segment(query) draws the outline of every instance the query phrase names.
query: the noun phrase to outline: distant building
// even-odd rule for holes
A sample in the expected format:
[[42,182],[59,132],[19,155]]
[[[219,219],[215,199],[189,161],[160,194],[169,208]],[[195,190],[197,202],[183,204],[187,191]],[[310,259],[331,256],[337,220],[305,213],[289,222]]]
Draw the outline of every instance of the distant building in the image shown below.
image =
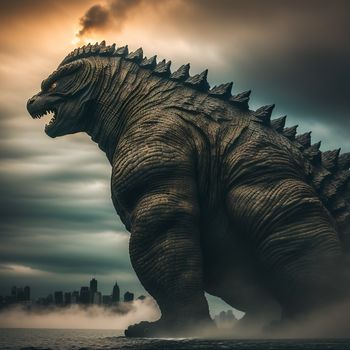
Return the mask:
[[71,304],[78,304],[79,302],[79,291],[73,291],[72,295],[71,296]]
[[236,321],[236,317],[234,315],[232,310],[228,310],[226,314],[226,321],[229,322],[234,322]]
[[93,303],[94,295],[97,291],[98,289],[97,287],[98,283],[96,279],[94,278],[90,280],[90,299],[91,303]]
[[25,286],[24,289],[24,300],[26,301],[30,301],[30,288],[29,286]]
[[90,292],[89,287],[83,286],[82,288],[81,286],[79,298],[80,304],[84,304],[86,305],[90,303]]
[[130,302],[134,300],[134,294],[128,291],[124,294],[124,302]]
[[221,311],[219,315],[219,318],[220,322],[226,322],[226,313],[225,311]]
[[237,320],[232,311],[233,310],[229,310],[227,311],[221,311],[219,315],[217,315],[214,317],[214,321],[219,328],[223,328],[230,329],[235,326],[235,325],[237,322]]
[[112,296],[108,295],[103,295],[102,300],[103,305],[108,306],[110,306],[112,303]]
[[50,294],[45,298],[46,300],[46,304],[49,305],[53,304],[54,300],[53,296],[54,295]]
[[18,287],[20,288],[17,288],[17,302],[23,302],[24,300],[24,291],[22,287]]
[[14,285],[11,289],[11,296],[15,302],[17,299],[17,287],[15,286]]
[[112,303],[116,303],[120,301],[120,289],[117,283],[118,282],[116,282],[113,288],[112,295]]
[[93,296],[93,300],[92,300],[94,305],[101,305],[102,301],[102,294],[99,292],[95,292]]
[[63,304],[63,292],[61,291],[56,291],[55,293],[54,291],[54,295],[55,305],[58,306],[62,306]]
[[72,294],[69,292],[65,292],[64,297],[64,301],[65,305],[70,305],[72,300]]

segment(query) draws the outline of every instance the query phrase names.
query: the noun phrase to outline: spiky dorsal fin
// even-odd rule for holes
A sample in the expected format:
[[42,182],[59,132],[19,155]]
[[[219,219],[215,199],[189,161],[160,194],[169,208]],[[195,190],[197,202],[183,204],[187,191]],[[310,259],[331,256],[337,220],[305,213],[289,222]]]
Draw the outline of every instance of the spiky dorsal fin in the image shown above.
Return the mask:
[[[88,45],[86,45],[84,50],[85,54],[89,54],[91,51],[91,45],[89,42]],[[113,44],[114,46],[115,48],[115,44]]]
[[291,127],[285,128],[284,127],[283,134],[284,136],[293,141],[295,138],[298,126],[299,125],[296,125]]
[[110,56],[114,53],[115,49],[115,44],[114,44],[110,46],[104,46],[100,48],[100,54],[104,56]]
[[128,54],[125,58],[127,60],[132,61],[138,63],[140,63],[142,61],[143,57],[143,49],[140,47],[135,51]]
[[99,53],[100,49],[100,47],[98,43],[96,42],[91,48],[91,53],[95,54]]
[[154,73],[160,76],[164,76],[168,77],[170,74],[171,73],[170,70],[171,61],[166,62],[165,59],[158,63],[154,69]]
[[145,57],[140,64],[141,67],[146,68],[153,69],[155,68],[157,64],[156,59],[157,56],[155,55],[150,58]]
[[309,148],[311,145],[311,131],[309,132],[305,132],[307,133],[301,134],[296,136],[296,141],[300,143],[304,148]]
[[283,132],[286,121],[287,116],[282,116],[282,117],[272,120],[271,123],[272,128],[274,128],[277,132],[281,133]]
[[338,159],[338,165],[340,169],[349,169],[350,167],[350,153],[344,153],[340,155]]
[[335,197],[341,195],[348,184],[350,180],[350,172],[345,170],[346,171],[342,171],[335,173],[335,176],[326,184],[322,190],[322,195],[329,201],[333,200]]
[[200,91],[208,91],[210,87],[207,81],[207,77],[208,71],[207,69],[201,73],[191,77],[185,80],[185,84],[186,84]]
[[313,181],[312,181],[317,190],[320,190],[321,186],[328,180],[332,178],[332,173],[326,169],[320,166],[313,168],[313,174],[312,172],[313,177]]
[[230,97],[233,84],[233,82],[229,82],[229,83],[222,84],[218,86],[214,86],[209,92],[209,95],[226,99]]
[[323,152],[322,155],[322,165],[327,169],[331,171],[334,171],[336,168],[338,163],[338,159],[340,151],[340,148],[335,150]]
[[259,119],[263,125],[270,125],[271,118],[272,112],[275,106],[274,104],[270,105],[262,106],[254,112],[255,117]]
[[249,90],[235,95],[229,98],[229,102],[236,106],[246,108],[248,108],[248,103],[250,98],[251,90]]
[[174,80],[184,81],[189,78],[190,63],[183,65],[176,70],[171,76],[170,78]]
[[126,45],[124,46],[119,48],[115,51],[114,55],[116,56],[123,57],[127,56],[129,51],[128,50],[128,45]]
[[319,141],[303,151],[305,155],[310,161],[315,162],[320,162],[321,160],[321,153],[319,149],[321,144],[321,141]]

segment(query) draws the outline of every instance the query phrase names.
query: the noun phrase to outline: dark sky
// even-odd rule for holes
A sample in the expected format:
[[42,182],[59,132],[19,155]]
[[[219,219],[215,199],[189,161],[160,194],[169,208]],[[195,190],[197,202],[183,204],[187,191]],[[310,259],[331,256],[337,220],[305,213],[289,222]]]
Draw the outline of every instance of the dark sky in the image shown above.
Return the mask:
[[300,124],[299,132],[312,130],[314,141],[323,140],[323,150],[341,147],[343,151],[350,151],[350,124],[348,111],[350,71],[350,1],[288,1],[132,0],[97,1],[37,0],[13,0],[0,3],[1,48],[0,57],[0,190],[1,196],[0,249],[0,294],[7,294],[11,285],[31,284],[35,295],[47,294],[59,288],[70,290],[87,283],[92,276],[96,276],[104,293],[109,293],[115,278],[122,284],[122,290],[131,289],[137,293],[143,292],[131,267],[128,255],[128,236],[112,206],[109,187],[110,167],[105,157],[86,135],[75,135],[52,140],[43,133],[43,123],[31,120],[25,109],[26,100],[38,90],[43,79],[54,70],[63,57],[78,45],[104,39],[119,46],[127,44],[132,50],[142,46],[147,56],[157,54],[159,58],[171,59],[174,67],[190,61],[193,74],[209,68],[209,80],[212,85],[229,81],[234,81],[234,92],[252,89],[251,109],[255,109],[264,104],[276,103],[275,116],[288,114],[288,125]]

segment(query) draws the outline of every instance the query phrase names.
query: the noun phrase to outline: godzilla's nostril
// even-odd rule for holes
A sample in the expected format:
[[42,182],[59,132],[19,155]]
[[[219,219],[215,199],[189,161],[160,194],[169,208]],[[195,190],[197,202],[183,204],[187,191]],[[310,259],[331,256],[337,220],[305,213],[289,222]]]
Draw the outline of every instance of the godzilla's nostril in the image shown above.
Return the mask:
[[32,104],[35,100],[35,98],[30,98],[27,103],[28,105]]

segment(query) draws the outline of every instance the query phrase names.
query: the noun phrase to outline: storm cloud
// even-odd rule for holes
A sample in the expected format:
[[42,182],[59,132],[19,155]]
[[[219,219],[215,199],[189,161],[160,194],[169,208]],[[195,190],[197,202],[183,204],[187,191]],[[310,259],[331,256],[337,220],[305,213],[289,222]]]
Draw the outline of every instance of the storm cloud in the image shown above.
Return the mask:
[[15,0],[0,3],[1,42],[0,73],[0,294],[7,294],[12,284],[32,286],[34,296],[44,295],[58,288],[72,290],[87,282],[95,273],[102,291],[109,292],[115,280],[119,280],[123,290],[130,289],[140,294],[145,293],[132,269],[128,255],[128,234],[114,211],[110,196],[110,166],[106,158],[86,135],[74,135],[53,140],[44,135],[42,122],[30,119],[25,108],[26,100],[39,90],[41,81],[51,73],[66,54],[75,48],[78,32],[80,44],[106,39],[109,43],[117,42],[117,46],[128,44],[131,50],[142,46],[147,56],[157,55],[172,60],[174,69],[184,63],[191,62],[191,75],[209,68],[209,81],[211,85],[234,80],[234,93],[252,89],[251,109],[255,109],[264,104],[276,103],[275,117],[288,114],[288,125],[299,124],[299,132],[313,130],[313,141],[322,140],[323,150],[342,147],[342,151],[350,151],[348,107],[350,71],[348,63],[350,59],[350,2],[344,0],[328,1],[249,1],[169,0],[163,1],[145,0],[123,1],[67,0],[31,1]]

